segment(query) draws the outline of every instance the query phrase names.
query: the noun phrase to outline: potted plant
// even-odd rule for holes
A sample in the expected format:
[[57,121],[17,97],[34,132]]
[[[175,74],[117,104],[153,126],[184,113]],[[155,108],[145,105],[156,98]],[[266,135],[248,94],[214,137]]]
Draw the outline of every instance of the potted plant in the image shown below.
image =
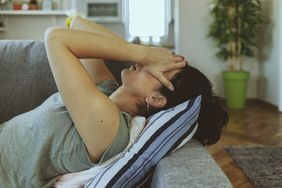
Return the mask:
[[208,36],[212,38],[216,43],[217,48],[219,49],[216,55],[218,58],[228,63],[228,70],[224,71],[223,74],[226,102],[227,107],[238,109],[242,109],[245,105],[247,89],[247,85],[249,77],[249,72],[244,69],[245,57],[254,57],[259,46],[259,42],[264,21],[263,20],[261,0],[214,0],[211,10],[212,21],[209,28],[209,32]]

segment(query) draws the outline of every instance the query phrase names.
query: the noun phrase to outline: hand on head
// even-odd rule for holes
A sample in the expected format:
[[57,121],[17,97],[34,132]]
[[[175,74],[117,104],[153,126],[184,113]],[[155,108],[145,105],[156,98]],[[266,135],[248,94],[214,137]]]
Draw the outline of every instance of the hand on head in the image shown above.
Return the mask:
[[174,53],[169,50],[165,48],[155,47],[151,47],[148,52],[144,64],[144,68],[160,81],[161,83],[169,89],[172,90],[174,89],[172,84],[168,78],[166,77],[164,73],[185,67],[188,63],[183,57],[179,55],[175,55]]

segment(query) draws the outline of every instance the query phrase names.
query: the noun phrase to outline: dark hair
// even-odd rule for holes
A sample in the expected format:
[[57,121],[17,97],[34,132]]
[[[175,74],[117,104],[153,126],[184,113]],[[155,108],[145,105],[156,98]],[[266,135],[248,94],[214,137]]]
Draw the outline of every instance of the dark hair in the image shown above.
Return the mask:
[[[201,108],[198,123],[198,128],[193,138],[194,138],[204,145],[210,145],[214,144],[219,140],[221,133],[223,127],[227,124],[228,120],[228,115],[219,103],[219,97],[215,96],[212,90],[212,84],[205,75],[195,68],[190,66],[186,66],[182,71],[178,73],[171,81],[174,87],[174,91],[172,92],[165,87],[162,87],[160,91],[167,99],[167,104],[161,109],[166,109],[177,105],[189,99],[191,99],[201,95],[202,98],[201,103]],[[149,112],[151,114],[156,113],[155,109]]]

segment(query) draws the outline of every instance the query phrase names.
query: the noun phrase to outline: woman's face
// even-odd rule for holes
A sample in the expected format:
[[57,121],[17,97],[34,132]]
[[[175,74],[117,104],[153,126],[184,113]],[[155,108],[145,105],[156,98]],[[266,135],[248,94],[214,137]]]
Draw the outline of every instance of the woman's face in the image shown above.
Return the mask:
[[[123,86],[129,91],[132,93],[135,93],[144,96],[150,92],[155,91],[159,91],[162,86],[162,83],[145,69],[140,65],[136,64],[127,69],[124,69],[121,74],[122,82]],[[176,73],[180,71],[180,69],[178,70],[170,71],[164,74],[170,80]]]

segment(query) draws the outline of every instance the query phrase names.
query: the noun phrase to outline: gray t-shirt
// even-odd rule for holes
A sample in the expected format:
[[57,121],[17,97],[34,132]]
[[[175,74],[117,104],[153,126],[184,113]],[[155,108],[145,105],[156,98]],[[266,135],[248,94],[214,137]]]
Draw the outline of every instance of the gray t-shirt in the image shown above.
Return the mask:
[[[38,107],[33,110],[17,116],[6,122],[0,125],[0,188],[28,188],[51,187],[54,183],[58,175],[84,170],[96,165],[89,160],[84,143],[77,131],[59,93],[55,93],[46,100]],[[104,153],[99,162],[100,163],[121,152],[126,146],[129,140],[129,128],[131,119],[129,114],[121,111],[121,119],[119,131],[113,142]],[[105,94],[109,95],[119,86],[113,81],[106,81],[96,86]]]

